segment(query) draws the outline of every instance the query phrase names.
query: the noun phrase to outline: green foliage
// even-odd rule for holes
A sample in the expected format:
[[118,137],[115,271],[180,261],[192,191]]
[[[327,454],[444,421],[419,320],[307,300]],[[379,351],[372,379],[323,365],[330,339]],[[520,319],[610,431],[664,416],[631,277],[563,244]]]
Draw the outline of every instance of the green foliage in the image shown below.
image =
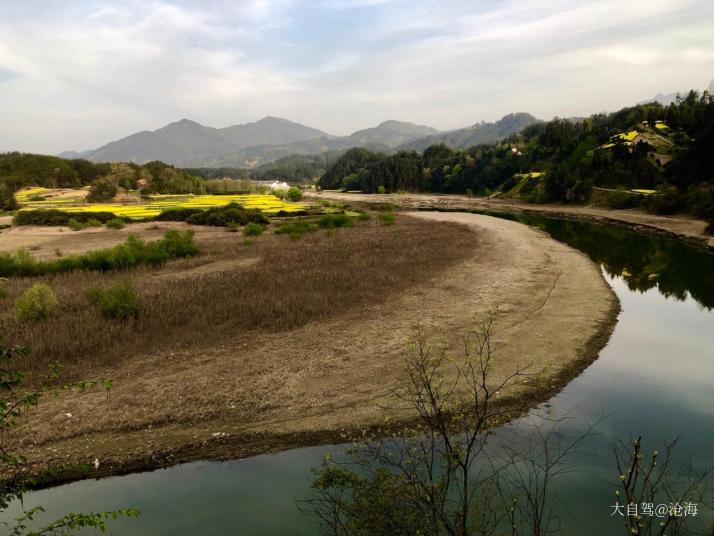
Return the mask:
[[303,199],[303,194],[301,190],[299,188],[295,187],[291,187],[286,193],[286,197],[289,201],[293,202],[297,202]]
[[158,221],[184,221],[190,224],[199,225],[221,226],[225,227],[230,224],[243,225],[250,223],[266,224],[270,221],[261,211],[253,209],[246,209],[241,205],[235,202],[224,206],[210,208],[206,210],[196,209],[173,209],[165,210],[154,219]]
[[164,163],[159,161],[145,163],[138,171],[139,176],[139,180],[143,180],[146,184],[141,188],[142,193],[149,194],[153,193],[158,194],[183,194],[187,193],[200,194],[206,194],[206,187],[205,183],[201,178],[191,174],[186,171]]
[[18,320],[22,322],[35,322],[43,320],[49,317],[58,305],[58,301],[53,291],[50,286],[44,283],[36,283],[22,294],[15,302],[15,309]]
[[386,190],[384,186],[383,185],[379,185],[377,188],[377,193],[381,194],[385,194],[386,192]]
[[265,227],[259,223],[249,222],[244,228],[243,232],[245,236],[258,236],[264,233]]
[[393,225],[395,222],[395,217],[393,213],[380,213],[379,216],[379,220],[382,225]]
[[125,221],[119,218],[112,218],[105,223],[106,228],[110,229],[119,230],[123,229],[125,226]]
[[12,152],[0,154],[0,183],[9,187],[14,191],[23,187],[32,185],[46,187],[75,188],[90,184],[99,178],[111,172],[111,164],[95,163],[80,159],[65,159],[52,156]]
[[368,221],[371,219],[370,214],[364,211],[360,211],[359,214],[358,219],[362,221]]
[[129,236],[125,242],[113,247],[89,252],[85,254],[68,256],[52,260],[40,261],[33,258],[26,250],[20,249],[15,254],[0,253],[0,277],[27,277],[58,273],[76,270],[92,270],[99,271],[122,270],[141,264],[159,265],[170,259],[195,255],[198,251],[193,239],[193,231],[168,230],[162,239],[151,242],[145,242],[133,235]]
[[643,196],[622,190],[609,193],[606,203],[609,208],[616,209],[628,209],[640,206]]
[[17,210],[18,206],[17,202],[15,198],[12,190],[7,184],[0,182],[0,211],[12,211]]
[[327,214],[318,219],[318,225],[322,228],[327,229],[331,229],[345,227],[349,227],[353,225],[352,218],[351,218],[345,214]]
[[103,178],[95,181],[92,185],[86,198],[88,202],[93,202],[91,203],[106,201],[113,199],[117,194],[118,190],[116,184],[108,178]]
[[9,348],[0,343],[0,433],[0,469],[3,475],[3,481],[0,487],[0,520],[1,525],[10,536],[34,536],[56,534],[69,534],[83,528],[92,528],[105,533],[108,521],[124,517],[139,518],[139,510],[127,509],[96,513],[69,513],[46,526],[39,528],[30,527],[37,514],[45,511],[42,505],[32,508],[13,521],[7,520],[5,512],[12,501],[22,503],[23,495],[33,480],[23,476],[27,463],[22,453],[11,452],[4,443],[9,431],[16,425],[18,420],[29,410],[37,405],[46,393],[72,389],[85,390],[98,386],[111,387],[111,380],[98,380],[79,382],[67,385],[56,385],[61,367],[56,364],[50,367],[48,376],[37,385],[31,387],[24,384],[24,375],[17,371],[16,359],[28,357],[28,349],[17,347]]
[[106,289],[100,288],[92,288],[87,293],[87,297],[90,303],[98,307],[102,315],[107,319],[124,320],[138,317],[140,305],[140,298],[138,293],[129,281],[123,280]]
[[318,230],[320,226],[316,223],[303,220],[298,220],[298,221],[281,224],[276,228],[274,232],[279,235],[286,234],[290,236],[290,238],[295,239],[307,233],[310,233]]
[[92,218],[85,221],[79,221],[74,218],[70,218],[67,224],[71,230],[76,231],[82,230],[91,227],[102,227],[102,222],[96,219]]
[[[341,156],[320,179],[319,186],[325,189],[339,188],[369,192],[419,191],[468,194],[511,191],[518,183],[514,176],[538,171],[545,174],[542,180],[529,180],[517,193],[528,202],[560,201],[580,203],[590,200],[593,187],[633,189],[642,188],[664,190],[673,186],[681,198],[669,193],[665,198],[651,201],[654,210],[660,213],[686,212],[696,214],[705,211],[694,199],[705,195],[707,188],[714,186],[714,161],[711,157],[711,148],[714,144],[714,99],[707,93],[691,92],[668,107],[655,103],[639,105],[608,114],[597,114],[579,121],[557,119],[533,124],[501,141],[473,146],[465,150],[454,150],[442,144],[429,146],[420,154],[414,151],[401,151],[391,155],[373,153],[364,149],[352,149]],[[642,121],[654,126],[659,119],[672,128],[664,136],[659,130],[629,146],[624,140],[612,140],[614,135],[634,129],[644,129]],[[665,166],[658,162],[660,152],[672,161]],[[651,145],[658,139],[663,140],[660,146]]]
[[105,223],[113,219],[121,219],[109,212],[74,213],[70,213],[55,209],[48,209],[36,210],[21,210],[13,217],[13,223],[18,226],[27,225],[58,226],[69,226],[70,222],[74,221],[73,225],[87,223],[91,220],[100,224]]

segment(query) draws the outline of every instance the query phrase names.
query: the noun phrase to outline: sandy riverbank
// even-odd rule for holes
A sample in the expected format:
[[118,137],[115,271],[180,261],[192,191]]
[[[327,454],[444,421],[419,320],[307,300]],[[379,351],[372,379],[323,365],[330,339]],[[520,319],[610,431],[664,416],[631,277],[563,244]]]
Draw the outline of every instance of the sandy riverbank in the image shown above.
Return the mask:
[[390,203],[404,209],[471,210],[490,212],[530,213],[553,217],[591,221],[630,228],[639,231],[653,233],[679,239],[714,251],[714,237],[705,233],[707,222],[683,215],[669,216],[661,216],[634,209],[616,210],[603,207],[559,204],[529,204],[516,200],[455,195],[419,194],[369,194],[334,192],[329,191],[308,195],[347,202],[356,202],[373,204]]
[[[503,313],[496,326],[497,338],[504,343],[493,372],[494,381],[523,365],[540,374],[537,382],[525,383],[512,393],[514,405],[522,408],[547,399],[590,363],[607,341],[619,309],[618,301],[594,264],[586,256],[549,238],[546,234],[514,222],[480,215],[447,213],[413,213],[419,219],[468,225],[476,235],[473,250],[437,275],[377,305],[360,308],[287,331],[229,340],[201,347],[142,356],[101,372],[115,381],[111,395],[92,392],[47,398],[17,431],[16,439],[30,459],[41,465],[85,465],[98,458],[99,469],[76,468],[56,475],[57,479],[109,474],[162,466],[194,459],[239,457],[305,445],[339,441],[341,432],[374,426],[382,422],[388,389],[402,378],[404,353],[416,321],[426,322],[435,336],[446,336],[456,347],[476,316],[498,305]],[[196,419],[175,419],[163,409],[174,404],[196,408]],[[408,415],[395,414],[396,419],[408,419]],[[47,434],[46,422],[55,423]],[[121,420],[121,431],[114,425]]]

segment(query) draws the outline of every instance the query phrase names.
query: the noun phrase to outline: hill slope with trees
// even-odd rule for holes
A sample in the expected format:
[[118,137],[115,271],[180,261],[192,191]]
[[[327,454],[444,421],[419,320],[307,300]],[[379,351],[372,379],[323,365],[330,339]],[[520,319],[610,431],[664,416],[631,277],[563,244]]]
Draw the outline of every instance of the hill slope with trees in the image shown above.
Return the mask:
[[391,155],[360,149],[348,150],[321,178],[318,185],[325,189],[360,190],[364,192],[391,191],[413,191],[491,195],[515,195],[530,202],[588,202],[595,188],[615,191],[615,201],[627,206],[640,205],[656,213],[689,213],[714,223],[714,101],[708,91],[702,94],[692,91],[667,106],[657,103],[640,104],[609,114],[597,114],[581,120],[556,119],[530,125],[521,132],[496,143],[475,145],[465,150],[455,150],[443,144],[429,146],[421,153],[408,149]]

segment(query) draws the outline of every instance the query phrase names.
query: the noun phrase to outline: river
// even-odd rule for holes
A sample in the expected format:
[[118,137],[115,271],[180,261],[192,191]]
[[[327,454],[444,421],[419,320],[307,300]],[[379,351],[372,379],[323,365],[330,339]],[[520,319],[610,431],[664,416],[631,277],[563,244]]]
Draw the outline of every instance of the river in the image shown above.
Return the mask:
[[[562,431],[572,434],[584,429],[585,423],[606,417],[597,428],[600,433],[587,439],[571,463],[580,470],[555,481],[555,493],[567,508],[558,507],[564,534],[595,536],[621,533],[621,517],[611,516],[616,475],[613,463],[612,442],[615,435],[627,439],[642,434],[646,450],[662,449],[662,439],[680,437],[676,453],[677,462],[703,469],[714,464],[714,256],[680,242],[593,223],[565,221],[532,216],[504,216],[541,228],[554,238],[584,252],[602,267],[603,273],[621,301],[622,312],[611,338],[597,360],[544,406],[555,415],[571,414]],[[310,534],[316,531],[314,522],[299,511],[295,502],[310,495],[310,468],[317,466],[327,452],[340,454],[341,445],[306,448],[228,462],[196,462],[155,471],[97,480],[85,480],[25,495],[25,509],[42,504],[46,509],[40,520],[51,520],[69,511],[99,511],[130,507],[141,509],[140,520],[117,520],[110,525],[109,534],[153,535],[170,534]],[[4,517],[18,513],[16,504]]]

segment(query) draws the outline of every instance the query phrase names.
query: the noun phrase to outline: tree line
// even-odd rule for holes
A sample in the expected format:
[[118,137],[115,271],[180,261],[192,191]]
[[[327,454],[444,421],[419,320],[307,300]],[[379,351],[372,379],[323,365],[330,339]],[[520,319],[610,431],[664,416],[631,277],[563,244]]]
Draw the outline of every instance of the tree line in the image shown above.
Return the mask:
[[[714,158],[710,155],[714,142],[714,100],[708,92],[691,91],[668,106],[655,103],[635,105],[610,114],[596,114],[584,119],[556,119],[535,124],[497,143],[476,145],[465,150],[454,150],[442,145],[434,145],[421,152],[403,151],[389,155],[358,148],[349,150],[326,171],[317,184],[324,189],[360,190],[367,193],[405,191],[488,195],[497,190],[507,191],[517,185],[524,174],[536,174],[541,180],[526,181],[520,192],[521,197],[530,202],[584,202],[590,199],[593,187],[613,189],[655,189],[664,193],[647,200],[647,208],[660,213],[688,212],[714,222]],[[658,160],[657,149],[644,140],[632,145],[616,135],[643,123],[656,133],[658,122],[665,122],[671,147],[668,151],[671,161],[664,165]],[[602,146],[611,144],[606,151]]]

